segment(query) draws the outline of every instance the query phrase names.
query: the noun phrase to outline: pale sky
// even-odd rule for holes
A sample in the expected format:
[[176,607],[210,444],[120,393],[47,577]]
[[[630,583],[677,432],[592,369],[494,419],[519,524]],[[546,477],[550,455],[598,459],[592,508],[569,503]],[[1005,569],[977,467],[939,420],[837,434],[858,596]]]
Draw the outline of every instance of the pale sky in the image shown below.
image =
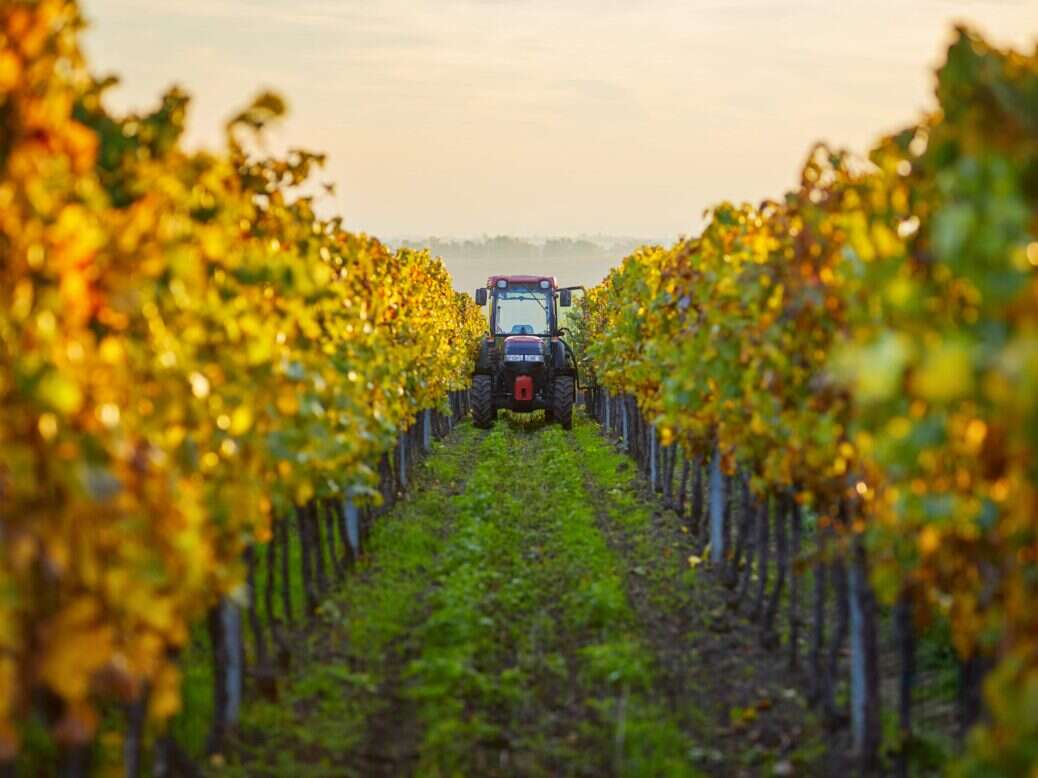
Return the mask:
[[263,87],[285,95],[292,115],[275,134],[275,143],[326,151],[330,161],[321,179],[337,184],[337,195],[322,210],[344,214],[349,227],[382,236],[560,235],[614,234],[665,240],[697,230],[703,209],[722,199],[755,201],[791,188],[808,147],[819,138],[863,152],[879,133],[901,127],[932,106],[932,68],[940,59],[955,19],[972,23],[1001,43],[1032,47],[1038,37],[1038,0],[625,0],[82,0],[91,26],[85,44],[95,71],[120,74],[123,84],[110,95],[113,108],[145,109],[170,84],[179,83],[194,96],[189,142],[217,144],[226,118]]

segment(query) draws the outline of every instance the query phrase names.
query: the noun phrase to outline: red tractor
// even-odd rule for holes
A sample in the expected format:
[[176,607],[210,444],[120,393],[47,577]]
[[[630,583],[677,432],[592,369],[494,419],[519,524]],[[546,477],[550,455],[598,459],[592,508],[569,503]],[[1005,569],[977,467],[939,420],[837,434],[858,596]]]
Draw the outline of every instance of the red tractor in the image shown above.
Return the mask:
[[475,301],[482,306],[490,302],[489,333],[482,342],[473,377],[470,402],[476,427],[489,428],[502,408],[521,413],[544,409],[548,419],[558,422],[567,430],[571,428],[578,375],[575,358],[571,349],[561,337],[566,331],[559,326],[558,308],[572,305],[572,291],[583,287],[559,288],[554,277],[523,275],[490,277],[485,288],[476,289]]

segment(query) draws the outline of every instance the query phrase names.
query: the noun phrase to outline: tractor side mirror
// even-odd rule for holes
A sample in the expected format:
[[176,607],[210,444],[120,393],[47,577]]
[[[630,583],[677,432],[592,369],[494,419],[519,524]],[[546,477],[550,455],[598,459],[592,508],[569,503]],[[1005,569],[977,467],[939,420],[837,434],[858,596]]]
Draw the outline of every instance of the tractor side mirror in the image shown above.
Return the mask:
[[474,295],[476,304],[480,306],[485,306],[487,302],[487,288],[480,288],[476,290]]
[[570,289],[564,289],[559,291],[559,305],[562,307],[570,307],[572,304],[572,294]]

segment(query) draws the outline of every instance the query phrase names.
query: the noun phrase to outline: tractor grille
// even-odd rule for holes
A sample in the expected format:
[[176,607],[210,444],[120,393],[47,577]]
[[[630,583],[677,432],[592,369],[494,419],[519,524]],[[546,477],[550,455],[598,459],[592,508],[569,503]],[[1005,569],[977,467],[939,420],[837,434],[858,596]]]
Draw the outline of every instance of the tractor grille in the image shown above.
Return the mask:
[[542,341],[538,338],[532,337],[512,337],[505,340],[504,345],[504,362],[509,363],[518,363],[529,362],[534,363],[543,361]]

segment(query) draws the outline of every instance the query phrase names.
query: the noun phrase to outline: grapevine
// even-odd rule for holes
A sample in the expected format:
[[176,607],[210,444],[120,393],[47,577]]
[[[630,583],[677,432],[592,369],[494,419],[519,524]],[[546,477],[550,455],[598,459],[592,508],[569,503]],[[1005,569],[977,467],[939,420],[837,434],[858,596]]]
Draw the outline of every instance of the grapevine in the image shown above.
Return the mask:
[[1038,720],[1032,715],[1038,682],[1038,627],[1033,606],[1038,590],[1038,472],[1036,468],[1038,373],[1038,187],[1038,55],[996,49],[971,31],[960,29],[937,76],[938,110],[900,133],[879,140],[867,161],[819,145],[808,156],[798,189],[758,206],[724,203],[712,209],[704,232],[667,248],[647,248],[629,257],[586,297],[580,346],[597,382],[611,393],[634,396],[646,417],[694,458],[718,452],[728,473],[745,468],[757,495],[791,493],[858,549],[868,548],[872,585],[887,602],[910,595],[921,619],[948,618],[956,651],[964,661],[979,655],[998,660],[985,689],[991,720],[975,731],[962,773],[1020,775],[1033,769]]
[[250,153],[257,134],[284,112],[280,98],[263,94],[228,124],[225,150],[188,153],[180,143],[189,100],[172,89],[153,113],[117,116],[104,109],[105,82],[93,78],[79,50],[80,16],[69,0],[6,3],[0,10],[0,625],[0,763],[19,750],[19,725],[41,692],[46,698],[52,735],[66,747],[86,743],[95,735],[104,703],[147,698],[151,718],[161,723],[179,708],[179,674],[174,657],[205,610],[242,583],[244,549],[271,537],[274,520],[315,497],[375,494],[372,465],[423,409],[439,406],[448,391],[465,387],[472,346],[485,324],[477,307],[454,291],[442,262],[421,251],[394,252],[373,238],[347,232],[338,219],[320,219],[301,190],[323,158],[300,150],[275,158]]

